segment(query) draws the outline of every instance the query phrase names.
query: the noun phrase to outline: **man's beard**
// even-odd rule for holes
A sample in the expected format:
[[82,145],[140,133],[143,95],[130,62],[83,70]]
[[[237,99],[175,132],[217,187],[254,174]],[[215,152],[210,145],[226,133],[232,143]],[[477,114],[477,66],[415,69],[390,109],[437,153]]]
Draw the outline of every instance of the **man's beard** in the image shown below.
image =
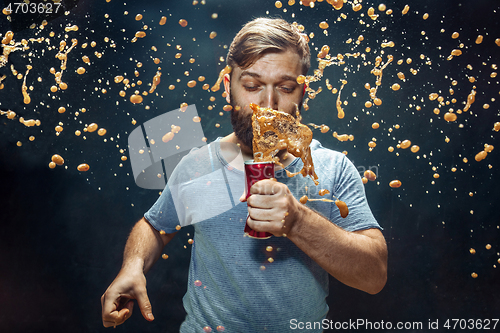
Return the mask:
[[[239,105],[230,93],[230,99],[232,107],[231,114],[231,122],[235,135],[239,141],[249,148],[253,150],[253,138],[252,117],[252,113],[247,114],[249,115],[244,115],[244,113],[239,111],[235,111],[235,108]],[[244,107],[240,105],[241,109]]]
[[[245,116],[242,112],[235,110],[238,105],[242,109],[245,107],[240,105],[234,98],[234,97],[230,91],[230,99],[232,108],[231,113],[231,122],[235,135],[239,141],[241,141],[244,145],[253,150],[253,137],[252,116],[252,112]],[[302,104],[303,103],[299,103],[298,107],[300,112]],[[292,116],[296,116],[293,113]]]

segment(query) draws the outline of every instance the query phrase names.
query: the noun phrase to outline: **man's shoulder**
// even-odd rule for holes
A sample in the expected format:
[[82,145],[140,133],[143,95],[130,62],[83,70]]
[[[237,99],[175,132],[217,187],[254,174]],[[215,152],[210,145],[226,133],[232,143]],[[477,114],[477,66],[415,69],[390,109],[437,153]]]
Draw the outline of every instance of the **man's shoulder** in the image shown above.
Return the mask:
[[356,173],[356,169],[354,165],[344,153],[328,148],[322,146],[318,140],[313,139],[310,146],[316,173],[317,173],[319,177],[329,177],[336,175],[339,177],[347,172],[348,173]]
[[342,153],[332,149],[324,147],[318,140],[314,139],[312,139],[312,141],[310,145],[311,148],[311,152],[313,156],[314,157],[322,159],[326,159],[338,162],[345,160],[346,156]]
[[214,143],[211,143],[200,147],[196,147],[191,149],[188,154],[185,155],[180,162],[179,165],[186,164],[199,164],[205,162],[208,157],[209,160],[210,156],[210,151],[213,147],[210,146]]

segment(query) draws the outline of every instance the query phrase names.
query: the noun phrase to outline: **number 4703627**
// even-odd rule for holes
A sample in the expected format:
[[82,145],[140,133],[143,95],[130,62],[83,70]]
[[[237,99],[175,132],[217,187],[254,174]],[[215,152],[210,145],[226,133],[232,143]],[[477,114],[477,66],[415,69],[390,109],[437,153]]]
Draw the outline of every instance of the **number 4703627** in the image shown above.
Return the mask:
[[494,330],[499,322],[499,319],[447,319],[443,327],[447,329],[451,329],[454,330],[458,329],[463,330],[467,329],[474,330]]
[[27,3],[21,2],[23,3],[9,3],[7,7],[4,8],[3,12],[8,15],[13,13],[18,14],[25,14],[29,13],[34,14],[36,13],[41,14],[48,14],[57,13],[62,3],[49,3],[51,2],[45,3]]

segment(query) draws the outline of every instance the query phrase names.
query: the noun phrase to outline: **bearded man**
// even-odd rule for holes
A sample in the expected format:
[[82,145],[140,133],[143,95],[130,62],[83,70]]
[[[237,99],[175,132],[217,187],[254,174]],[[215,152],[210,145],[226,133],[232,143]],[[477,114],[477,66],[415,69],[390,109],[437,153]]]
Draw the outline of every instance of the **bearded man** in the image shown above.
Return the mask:
[[[299,323],[310,323],[310,332],[322,332],[327,311],[328,274],[345,284],[372,294],[378,293],[387,281],[387,247],[379,226],[368,205],[360,175],[344,154],[322,147],[316,139],[310,145],[321,189],[327,189],[349,207],[349,215],[343,219],[334,203],[317,201],[303,205],[298,201],[305,188],[315,188],[311,179],[299,177],[289,178],[283,169],[276,167],[275,179],[259,181],[251,187],[249,199],[242,196],[244,173],[241,167],[231,164],[237,154],[245,161],[253,158],[250,102],[294,115],[304,96],[304,85],[297,82],[298,75],[306,75],[310,67],[310,52],[307,42],[295,26],[281,19],[258,18],[246,24],[235,37],[228,52],[227,63],[233,70],[223,77],[227,102],[233,106],[231,121],[234,132],[211,143],[207,148],[195,149],[181,161],[158,200],[134,227],[126,244],[122,269],[101,298],[103,324],[107,327],[122,324],[132,313],[133,299],[137,300],[144,319],[153,320],[152,308],[147,295],[145,274],[160,256],[163,248],[174,236],[179,225],[193,224],[195,232],[190,264],[187,292],[183,299],[186,316],[180,330],[186,332],[225,330],[229,332],[284,332],[300,327]],[[302,161],[283,150],[277,154],[285,169],[293,171],[302,169]],[[257,231],[270,233],[275,236],[265,240],[244,237],[243,230],[248,215],[248,226]]]

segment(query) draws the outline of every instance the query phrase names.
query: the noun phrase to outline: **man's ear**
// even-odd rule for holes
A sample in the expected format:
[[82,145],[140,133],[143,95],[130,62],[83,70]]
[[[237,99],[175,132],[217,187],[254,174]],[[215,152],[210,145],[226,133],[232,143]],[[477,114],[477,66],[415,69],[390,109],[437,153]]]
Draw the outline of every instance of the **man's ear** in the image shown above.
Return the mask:
[[230,76],[229,74],[225,74],[223,78],[224,86],[226,94],[226,100],[229,105],[231,103],[230,96]]

